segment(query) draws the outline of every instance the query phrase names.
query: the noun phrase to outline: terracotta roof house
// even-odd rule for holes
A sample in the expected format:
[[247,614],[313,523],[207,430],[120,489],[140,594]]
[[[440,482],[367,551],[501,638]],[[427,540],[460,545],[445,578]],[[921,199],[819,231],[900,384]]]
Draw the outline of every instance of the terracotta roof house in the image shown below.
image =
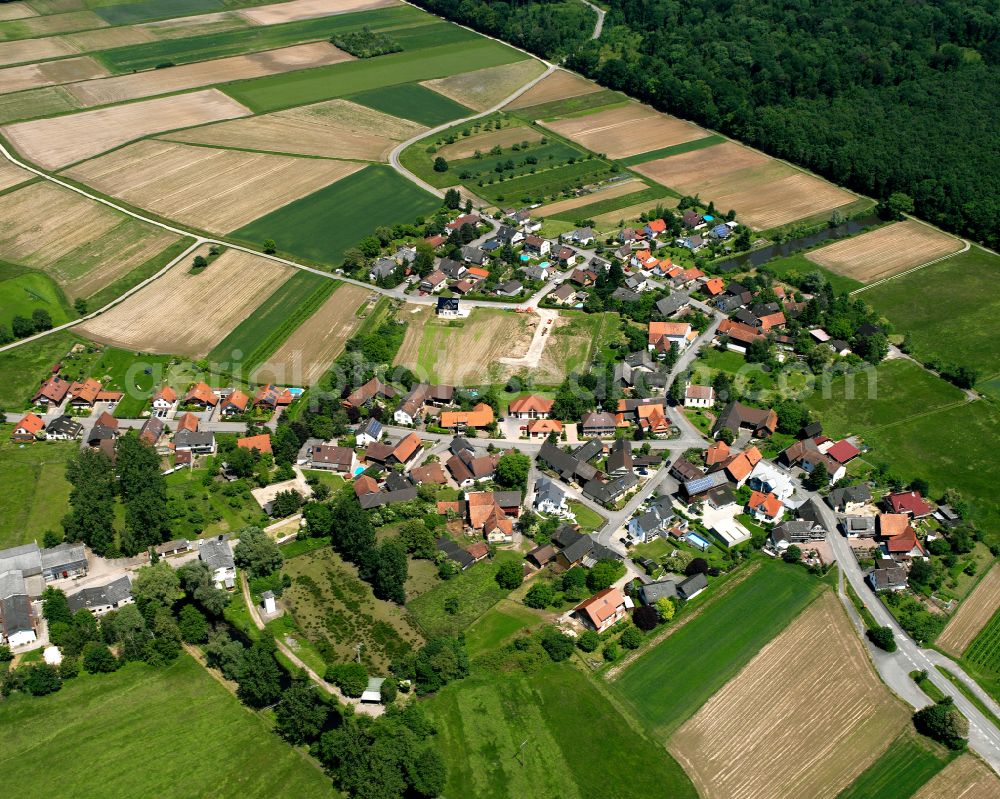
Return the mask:
[[724,468],[728,477],[739,486],[743,484],[749,476],[753,469],[762,459],[762,455],[756,446],[751,446],[746,450],[731,457],[729,461],[725,463]]
[[220,405],[220,413],[224,415],[235,415],[245,413],[249,402],[249,398],[243,391],[236,389],[226,397],[222,401]]
[[262,453],[272,453],[270,434],[261,434],[255,436],[245,437],[237,439],[237,447],[251,450],[255,449]]
[[924,551],[912,527],[907,526],[902,533],[891,538],[884,544],[887,552],[892,556],[903,558],[922,557],[925,555]]
[[350,394],[343,402],[343,405],[357,409],[364,407],[377,397],[394,397],[397,393],[391,386],[383,383],[376,377],[373,378]]
[[70,383],[57,375],[43,382],[38,390],[33,396],[32,401],[35,404],[41,404],[45,405],[50,404],[57,405],[61,403],[70,389]]
[[379,488],[378,483],[369,475],[362,474],[357,477],[353,484],[354,493],[359,497],[365,494],[378,492]]
[[410,469],[410,478],[419,485],[427,483],[435,485],[443,485],[447,484],[447,477],[442,466],[438,461]]
[[923,518],[932,514],[934,509],[925,501],[920,492],[913,491],[889,494],[885,499],[894,514],[905,514],[915,519]]
[[879,536],[885,538],[891,538],[904,532],[909,525],[910,518],[905,514],[879,514],[876,518],[876,523]]
[[492,407],[484,403],[479,403],[469,411],[450,411],[442,412],[440,418],[440,427],[457,430],[467,428],[485,428],[494,422],[494,415]]
[[575,607],[573,611],[585,624],[598,632],[603,632],[625,617],[631,603],[620,589],[614,587],[610,587],[599,592]]
[[94,405],[97,399],[102,387],[100,382],[93,378],[88,378],[83,381],[77,381],[71,384],[69,390],[70,404],[76,407],[90,407]]
[[35,435],[43,430],[45,426],[43,419],[34,413],[28,413],[16,424],[11,436],[12,440],[20,442],[29,442],[35,440]]
[[650,321],[648,329],[648,349],[664,351],[667,344],[676,345],[678,349],[683,349],[698,336],[689,323],[683,322]]
[[726,442],[722,440],[718,440],[707,448],[705,452],[705,460],[706,466],[710,467],[724,462],[731,456],[730,448]]
[[526,432],[529,438],[539,438],[546,437],[552,433],[560,434],[563,430],[563,425],[561,421],[552,419],[534,419],[528,423]]
[[555,400],[545,398],[535,395],[528,395],[516,399],[509,403],[508,410],[508,414],[514,418],[525,418],[529,419],[548,418]]
[[197,416],[189,412],[185,412],[177,421],[176,428],[177,432],[183,430],[187,430],[193,432],[197,431],[199,427],[199,420]]
[[755,328],[741,322],[734,321],[730,319],[724,319],[719,325],[716,332],[720,336],[726,336],[738,345],[742,346],[746,346],[755,341],[764,337],[762,333]]
[[269,384],[259,388],[256,393],[254,399],[255,406],[260,405],[273,409],[286,406],[292,403],[293,397],[287,388],[282,389]]
[[775,522],[780,517],[784,510],[783,504],[775,495],[770,493],[764,494],[757,491],[753,491],[747,505],[748,508],[755,517],[760,520],[770,522]]
[[170,409],[177,400],[177,393],[170,385],[163,385],[153,396],[151,402],[153,409],[157,411],[165,411]]
[[714,277],[705,281],[703,285],[706,292],[709,296],[713,297],[717,296],[723,292],[725,287],[725,283],[723,279],[718,277]]
[[162,419],[155,416],[150,416],[144,423],[139,434],[139,438],[151,446],[155,446],[162,435],[165,426]]
[[397,462],[405,464],[413,458],[421,449],[421,439],[417,433],[411,433],[398,442],[392,451],[392,456]]
[[196,405],[207,408],[216,406],[219,400],[210,387],[205,382],[198,382],[191,387],[187,393],[184,400],[184,404]]

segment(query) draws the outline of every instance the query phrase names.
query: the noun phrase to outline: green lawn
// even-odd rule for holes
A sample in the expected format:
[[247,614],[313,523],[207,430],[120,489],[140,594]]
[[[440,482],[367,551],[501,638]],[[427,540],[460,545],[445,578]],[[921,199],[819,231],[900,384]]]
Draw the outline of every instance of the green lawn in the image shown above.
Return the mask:
[[[509,593],[494,580],[499,563],[508,560],[521,561],[522,555],[517,552],[500,550],[492,561],[486,560],[478,563],[449,580],[440,582],[433,588],[408,603],[408,609],[427,637],[444,634],[453,635],[464,630]],[[454,614],[446,613],[444,606],[449,598],[457,598],[460,606]]]
[[47,311],[52,321],[53,326],[58,326],[78,316],[70,307],[58,285],[47,275],[42,272],[27,269],[10,264],[0,263],[0,325],[6,326],[9,330],[14,316],[29,318],[37,308]]
[[859,281],[837,274],[814,263],[806,258],[804,254],[796,254],[770,261],[766,265],[767,270],[772,272],[780,279],[788,279],[792,277],[805,275],[814,272],[819,272],[829,281],[835,292],[850,292],[865,285]]
[[311,69],[252,79],[225,86],[225,92],[258,113],[350,95],[386,86],[445,77],[464,72],[516,62],[525,59],[526,55],[501,43],[473,35],[469,41],[454,42],[424,49],[405,51],[369,59],[362,59]]
[[698,150],[726,141],[724,137],[716,134],[712,134],[705,137],[643,153],[617,160],[625,166],[631,166],[644,163],[649,161]]
[[472,624],[466,632],[466,648],[471,658],[497,648],[519,631],[539,624],[544,620],[539,613],[513,600],[503,599]]
[[473,115],[475,112],[455,101],[417,83],[406,83],[382,87],[352,95],[350,100],[382,112],[414,121],[429,127],[434,127],[451,120]]
[[581,502],[573,500],[569,500],[567,504],[575,515],[577,523],[579,524],[583,532],[592,532],[602,527],[606,524],[607,520],[597,512]]
[[912,796],[927,782],[947,765],[955,755],[938,744],[908,728],[896,738],[882,755],[857,777],[852,785],[838,795],[838,799],[907,799]]
[[377,226],[413,221],[417,216],[430,214],[440,206],[440,201],[384,165],[372,165],[310,195],[287,205],[234,232],[233,236],[258,245],[265,239],[274,238],[280,251],[316,262],[340,266],[344,251],[372,233]]
[[264,718],[249,711],[189,655],[184,654],[164,669],[131,662],[112,675],[81,675],[68,683],[57,693],[40,698],[17,694],[0,703],[0,763],[3,767],[5,792],[12,796],[45,796],[54,799],[100,799],[147,796],[168,799],[211,796],[220,799],[270,799],[275,796],[328,797],[337,796],[324,772],[273,733]]
[[861,298],[889,320],[897,334],[909,333],[915,357],[975,367],[985,379],[1000,374],[1000,352],[991,335],[994,322],[1000,312],[1000,298],[984,288],[1000,277],[1000,258],[977,247],[909,275],[894,279],[860,294]]
[[70,332],[64,331],[46,336],[34,342],[0,353],[0,373],[4,378],[0,383],[0,407],[8,411],[15,411],[21,408],[27,407],[34,392],[43,379],[48,376],[51,367],[60,362],[73,345],[84,340]]
[[518,673],[474,676],[448,686],[425,705],[440,730],[436,741],[448,766],[448,781],[443,796],[496,799],[533,796],[602,799],[662,796],[674,799],[693,799],[698,795],[686,774],[664,749],[637,732],[584,674],[567,664],[550,664],[529,677]]
[[255,312],[230,332],[209,354],[209,361],[238,362],[244,374],[248,375],[282,345],[286,339],[324,303],[340,283],[323,276],[301,270],[297,271],[257,308]]
[[700,613],[626,668],[612,685],[640,719],[660,738],[665,738],[695,712],[766,644],[783,630],[820,592],[822,584],[803,569],[776,561],[763,560],[754,572],[726,592],[703,606]]
[[167,382],[181,393],[189,384],[199,378],[199,372],[191,362],[176,356],[135,352],[109,347],[103,351],[90,368],[90,374],[103,382],[105,389],[123,391],[125,395],[114,411],[117,418],[137,418],[145,410],[154,390]]
[[18,545],[37,539],[40,543],[46,530],[61,531],[60,519],[69,511],[70,485],[65,477],[65,464],[80,447],[76,442],[39,442],[23,445],[17,444],[9,440],[13,425],[3,423],[0,427],[0,483],[3,487],[0,497],[0,549]]

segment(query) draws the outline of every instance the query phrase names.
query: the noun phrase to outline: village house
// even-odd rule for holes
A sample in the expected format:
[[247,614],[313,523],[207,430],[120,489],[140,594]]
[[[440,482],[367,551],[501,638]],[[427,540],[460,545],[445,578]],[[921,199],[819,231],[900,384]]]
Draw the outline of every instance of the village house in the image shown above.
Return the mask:
[[185,396],[183,404],[186,405],[199,407],[204,409],[213,408],[218,404],[219,398],[207,384],[203,382],[197,382],[190,388]]
[[[774,494],[779,500],[784,501],[792,497],[795,491],[795,485],[791,476],[769,461],[759,459],[746,479],[746,485],[756,491]],[[756,447],[751,447],[754,451],[759,453]]]
[[536,235],[527,235],[524,241],[524,251],[529,254],[537,256],[543,256],[550,253],[551,249],[551,242]]
[[237,438],[237,447],[249,450],[255,450],[262,454],[272,454],[271,438],[269,434],[260,434],[252,436]]
[[684,399],[684,407],[703,408],[711,408],[714,404],[715,398],[713,386],[704,386],[688,383],[685,388]]
[[314,446],[310,454],[310,468],[328,470],[340,474],[352,475],[358,465],[354,450],[349,447],[345,447],[325,443]]
[[383,383],[376,376],[349,394],[342,403],[345,407],[359,410],[367,406],[378,398],[391,398],[396,396],[396,391],[392,386]]
[[904,590],[907,586],[907,578],[905,569],[898,565],[892,558],[883,557],[877,559],[875,568],[868,574],[867,579],[871,587],[875,592]]
[[83,425],[72,417],[67,415],[63,415],[48,423],[46,430],[46,438],[49,440],[74,440],[80,437],[83,429]]
[[812,520],[791,520],[780,523],[773,528],[770,534],[770,539],[773,546],[781,552],[792,545],[801,545],[823,540],[828,532],[820,525]]
[[461,308],[459,297],[439,297],[437,301],[435,312],[438,317],[451,318],[456,318],[468,316],[469,310]]
[[579,254],[572,248],[567,246],[563,246],[555,253],[555,257],[559,264],[564,267],[569,267],[575,265],[579,258]]
[[554,401],[537,395],[526,395],[510,402],[508,406],[508,415],[515,419],[549,419]]
[[664,354],[670,346],[674,346],[681,351],[697,338],[697,333],[688,322],[680,322],[650,321],[648,331],[648,350]]
[[165,384],[153,395],[151,403],[152,411],[154,415],[162,417],[166,416],[176,405],[178,396],[175,390],[170,386]]
[[533,419],[525,426],[525,431],[529,439],[534,439],[545,438],[552,434],[560,435],[563,431],[563,425],[561,421],[552,419]]
[[229,417],[242,414],[246,412],[249,402],[249,396],[239,389],[235,389],[226,396],[221,402],[219,406],[219,413],[223,416]]
[[480,531],[489,543],[505,544],[513,542],[513,522],[520,514],[521,495],[519,491],[504,491],[500,492],[468,492],[463,500],[466,516],[466,522],[472,530]]
[[97,400],[102,388],[101,383],[93,378],[87,378],[82,381],[76,381],[71,384],[68,391],[69,403],[72,407],[80,409],[93,407]]
[[826,499],[830,507],[834,510],[841,513],[853,513],[871,502],[872,496],[869,486],[865,484],[832,489]]
[[608,474],[615,477],[619,477],[633,472],[632,442],[626,439],[618,439],[611,446],[606,463],[606,470]]
[[28,413],[18,421],[15,425],[11,435],[11,439],[16,442],[34,442],[37,437],[42,438],[46,437],[44,433],[45,423],[41,417],[33,413]]
[[38,390],[32,397],[32,403],[46,406],[51,405],[56,406],[62,403],[69,391],[70,383],[56,375],[43,382]]
[[568,283],[563,283],[545,297],[557,304],[565,306],[573,304],[577,302],[577,291]]
[[553,443],[546,441],[542,446],[538,454],[538,460],[545,464],[567,482],[585,483],[596,478],[600,471],[588,462],[604,449],[599,439],[592,439],[579,447],[571,453],[567,453]]
[[448,481],[444,468],[439,462],[432,462],[421,466],[412,468],[409,473],[410,479],[417,485],[429,484],[434,485],[447,485]]
[[883,501],[894,514],[903,514],[915,520],[925,518],[933,514],[933,507],[925,501],[918,491],[909,491],[888,494]]
[[638,486],[638,478],[630,472],[605,482],[598,479],[593,479],[584,484],[582,488],[583,495],[603,505],[609,506],[633,489]]
[[216,442],[212,431],[198,431],[197,426],[193,429],[186,426],[180,428],[175,432],[172,443],[174,451],[179,455],[183,453],[194,454],[214,454],[216,450]]
[[291,392],[286,388],[280,388],[269,384],[259,388],[255,394],[254,401],[254,407],[262,407],[269,410],[276,410],[290,405],[293,400]]
[[649,397],[647,398],[625,398],[618,401],[617,410],[615,421],[616,427],[634,425],[648,434],[661,435],[669,433],[671,428],[670,422],[666,414],[665,401],[662,397]]
[[28,593],[24,577],[20,570],[0,571],[0,641],[12,648],[20,647],[34,642],[37,638],[36,628],[38,623]]
[[581,247],[585,247],[595,241],[596,237],[595,231],[590,227],[585,227],[576,229],[566,234],[564,238]]
[[126,605],[134,602],[131,590],[131,581],[128,575],[124,575],[104,585],[88,587],[68,596],[67,600],[70,610],[74,613],[82,609],[88,610],[94,615],[99,617]]
[[145,420],[140,430],[139,436],[140,440],[149,445],[155,447],[163,434],[165,425],[163,419],[154,415]]
[[440,414],[440,426],[445,429],[457,431],[471,428],[476,429],[485,428],[493,424],[495,420],[492,407],[485,403],[479,403],[469,411],[445,411]]
[[431,293],[436,293],[442,290],[446,286],[447,277],[441,270],[436,270],[431,272],[419,282],[419,289],[424,292]]
[[851,515],[844,518],[841,525],[845,535],[849,538],[872,538],[876,537],[877,529],[877,522],[875,516],[869,516]]
[[734,401],[728,404],[719,416],[713,428],[713,437],[717,437],[721,429],[728,429],[734,436],[738,435],[741,429],[749,429],[756,438],[767,438],[776,431],[778,420],[776,412],[772,409],[760,409],[746,406]]
[[119,420],[105,410],[97,419],[87,435],[87,444],[92,447],[100,447],[104,441],[113,443],[119,434]]
[[664,317],[668,318],[690,308],[691,298],[687,293],[678,291],[679,292],[672,292],[668,297],[658,300],[654,306],[657,312]]
[[582,602],[573,609],[573,613],[586,625],[599,633],[603,632],[628,616],[628,611],[633,605],[630,598],[625,595],[619,588],[611,587],[601,591]]
[[591,412],[584,414],[578,427],[581,436],[588,438],[597,438],[614,437],[617,428],[615,418],[611,413],[603,412]]
[[382,424],[377,419],[369,418],[357,429],[355,436],[356,446],[363,447],[369,444],[378,442],[381,438],[383,434]]
[[751,516],[761,522],[774,523],[780,519],[784,512],[784,504],[773,494],[769,493],[765,494],[758,491],[752,491],[751,496],[747,504],[747,508]]
[[226,535],[219,535],[212,538],[198,540],[198,558],[207,564],[212,573],[212,579],[216,589],[232,589],[235,584],[236,571],[232,550]]
[[536,511],[547,514],[564,515],[568,510],[565,493],[556,482],[547,477],[540,477],[535,484],[535,491],[533,506]]

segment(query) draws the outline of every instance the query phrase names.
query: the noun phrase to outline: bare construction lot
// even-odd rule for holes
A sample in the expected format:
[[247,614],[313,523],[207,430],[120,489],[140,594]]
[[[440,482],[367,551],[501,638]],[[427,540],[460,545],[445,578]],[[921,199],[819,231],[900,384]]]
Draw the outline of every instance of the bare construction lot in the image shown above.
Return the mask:
[[510,64],[468,72],[433,80],[423,81],[423,85],[460,103],[475,110],[483,111],[496,105],[543,72],[545,68],[542,63],[534,59],[528,59]]
[[173,140],[306,155],[378,161],[385,161],[394,146],[426,130],[424,126],[377,111],[346,100],[338,99],[249,118],[229,121],[174,133],[168,137]]
[[600,91],[602,87],[586,79],[569,72],[560,69],[552,73],[509,104],[507,108],[514,109],[523,108]]
[[662,114],[646,106],[636,103],[629,104],[583,116],[544,122],[545,126],[594,152],[606,154],[610,158],[622,158],[702,138],[709,135],[704,129],[679,119]]
[[75,193],[46,182],[38,182],[0,197],[0,217],[6,221],[0,229],[0,259],[29,266],[49,273],[63,288],[71,300],[78,296],[87,297],[151,259],[177,240],[176,235],[123,215],[103,205],[86,199]]
[[814,799],[819,796],[835,796],[880,755],[909,720],[909,713],[888,692],[873,671],[864,648],[833,591],[818,597],[790,626],[759,653],[679,730],[668,745],[705,799]]
[[222,234],[243,226],[253,220],[361,169],[364,164],[341,161],[313,159],[194,146],[171,142],[146,140],[67,170],[70,176],[131,204],[210,232]]
[[956,252],[962,248],[962,242],[954,237],[918,222],[909,220],[895,223],[852,238],[831,244],[806,254],[809,260],[834,272],[865,282],[870,282],[891,276],[910,268]]
[[249,115],[250,111],[218,90],[211,89],[202,91],[71,114],[63,116],[4,125],[0,130],[26,158],[48,169],[58,169],[151,134],[227,119]]
[[[293,269],[256,255],[230,249],[226,251],[199,274],[191,274],[186,264],[178,264],[161,277],[104,314],[83,324],[78,329],[90,338],[129,349],[160,353],[173,353],[202,358],[234,328],[245,319],[292,274]],[[207,256],[206,248],[198,253]]]
[[1000,565],[994,565],[990,571],[963,602],[936,642],[941,648],[957,657],[961,655],[979,632],[1000,608]]

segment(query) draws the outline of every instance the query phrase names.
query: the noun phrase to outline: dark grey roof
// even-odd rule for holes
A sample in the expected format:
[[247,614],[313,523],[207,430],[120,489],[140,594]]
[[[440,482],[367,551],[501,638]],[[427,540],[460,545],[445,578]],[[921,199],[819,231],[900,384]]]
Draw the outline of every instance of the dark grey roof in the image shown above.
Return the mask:
[[668,317],[674,314],[690,303],[690,297],[687,293],[678,291],[671,294],[668,297],[658,300],[655,305],[656,310],[662,315]]
[[644,350],[628,355],[625,359],[625,363],[634,368],[644,368],[650,370],[655,370],[658,366],[651,355],[648,350]]
[[535,484],[535,504],[537,505],[547,501],[559,506],[563,501],[565,494],[561,488],[552,480],[546,477],[540,477]]
[[572,455],[576,460],[585,462],[593,459],[603,452],[604,446],[602,441],[598,439],[590,439],[573,451]]
[[370,509],[384,505],[406,502],[414,500],[418,498],[418,492],[416,487],[412,486],[411,487],[392,491],[380,491],[362,495],[359,499],[359,503],[363,509]]
[[869,486],[865,484],[850,486],[833,489],[827,497],[827,501],[833,509],[839,509],[845,507],[847,503],[866,503],[872,500],[872,496]]
[[659,529],[661,525],[661,518],[655,511],[649,510],[634,519],[635,525],[644,535]]
[[677,585],[678,594],[686,598],[707,587],[708,583],[706,576],[702,573],[698,573],[689,577]]
[[571,565],[581,560],[590,553],[594,545],[593,539],[590,536],[583,535],[562,548],[561,553]]
[[631,470],[633,467],[633,463],[631,442],[626,439],[619,439],[614,442],[611,448],[607,461],[607,470],[609,474],[624,470]]
[[455,436],[450,444],[449,448],[452,454],[457,455],[464,451],[474,451],[474,448],[467,438],[460,436]]
[[663,598],[675,598],[678,596],[677,591],[677,583],[673,580],[662,580],[641,586],[639,590],[640,599],[647,605],[651,605]]
[[182,448],[199,449],[207,447],[210,449],[214,442],[214,433],[210,431],[192,431],[185,429],[177,431],[174,435],[174,442],[175,448]]
[[28,596],[18,594],[0,600],[0,616],[3,620],[2,627],[4,635],[10,636],[18,632],[33,630],[31,622],[31,606]]
[[486,260],[486,253],[478,247],[470,245],[466,245],[461,248],[461,252],[463,259],[474,263],[481,264]]
[[511,295],[512,296],[521,292],[523,288],[523,285],[519,280],[511,279],[497,286],[496,292],[499,294]]
[[465,265],[460,262],[451,259],[443,258],[438,265],[438,269],[451,278],[458,278],[467,271]]
[[620,496],[638,484],[638,479],[634,474],[630,473],[603,483],[596,480],[591,480],[583,486],[583,493],[602,503],[612,502]]
[[83,425],[70,416],[63,415],[49,423],[46,428],[49,435],[62,435],[75,438],[82,433]]
[[366,434],[376,438],[380,436],[382,432],[382,424],[376,418],[369,418],[358,430],[358,434]]
[[459,299],[455,297],[438,297],[436,309],[439,312],[443,310],[455,311],[456,313],[459,309]]
[[641,299],[640,294],[625,287],[619,287],[611,294],[612,298],[621,302],[636,302]]
[[88,443],[91,443],[106,440],[112,440],[117,439],[118,431],[114,429],[101,424],[96,424],[92,427],[88,437]]
[[538,458],[563,477],[564,479],[568,479],[572,477],[578,464],[578,460],[574,456],[564,452],[555,444],[546,440],[539,451]]
[[475,562],[475,558],[467,551],[452,540],[446,537],[442,537],[437,540],[436,548],[447,555],[447,557],[455,561],[464,569],[469,567]]
[[493,495],[495,503],[501,507],[512,507],[521,505],[521,491],[494,491]]
[[569,546],[585,536],[568,524],[563,524],[553,533],[551,539],[554,544],[564,548]]
[[85,588],[67,598],[70,609],[75,612],[81,609],[88,609],[109,605],[115,605],[127,600],[131,597],[131,580],[125,575],[103,586],[96,586]]
[[227,536],[218,536],[209,539],[199,540],[199,559],[203,561],[213,570],[225,568],[234,568],[233,554]]
[[62,543],[57,546],[39,551],[42,569],[46,571],[60,571],[70,567],[87,564],[85,548],[83,544]]

